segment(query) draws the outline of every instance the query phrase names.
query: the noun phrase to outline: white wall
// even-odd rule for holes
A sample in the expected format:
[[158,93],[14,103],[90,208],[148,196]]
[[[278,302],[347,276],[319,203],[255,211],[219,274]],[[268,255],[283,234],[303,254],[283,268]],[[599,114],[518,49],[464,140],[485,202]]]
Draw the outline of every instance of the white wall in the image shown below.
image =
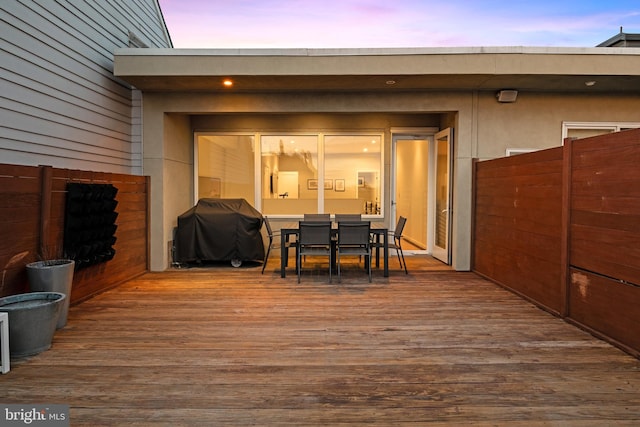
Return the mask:
[[141,96],[127,84],[113,76],[113,52],[115,48],[130,46],[130,31],[140,41],[150,47],[172,47],[156,0],[111,0],[91,1],[69,0],[10,0],[0,2],[1,37],[0,44],[0,162],[29,165],[45,164],[57,167],[120,173],[143,174],[142,155]]

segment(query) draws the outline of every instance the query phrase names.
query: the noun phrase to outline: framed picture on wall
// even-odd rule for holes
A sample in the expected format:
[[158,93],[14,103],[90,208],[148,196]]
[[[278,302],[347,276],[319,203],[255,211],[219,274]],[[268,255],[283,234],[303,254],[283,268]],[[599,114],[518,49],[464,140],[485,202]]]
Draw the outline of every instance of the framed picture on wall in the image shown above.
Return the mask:
[[324,189],[327,190],[332,190],[333,188],[333,180],[331,179],[325,179],[324,182]]
[[336,179],[335,182],[335,191],[338,192],[344,192],[345,190],[345,180],[343,179]]
[[307,182],[307,189],[310,190],[317,190],[318,188],[318,180],[316,179],[308,179]]
[[363,177],[358,177],[357,180],[357,185],[359,188],[363,188],[365,185],[365,178]]

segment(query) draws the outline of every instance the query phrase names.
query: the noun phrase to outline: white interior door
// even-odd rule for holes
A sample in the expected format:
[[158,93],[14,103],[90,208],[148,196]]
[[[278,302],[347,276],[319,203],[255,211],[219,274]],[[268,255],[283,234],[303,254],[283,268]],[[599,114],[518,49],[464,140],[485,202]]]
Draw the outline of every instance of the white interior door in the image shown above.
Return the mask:
[[452,129],[448,128],[435,134],[434,185],[434,190],[435,202],[433,205],[433,225],[434,229],[431,234],[433,237],[433,246],[432,255],[436,258],[447,264],[451,264],[451,238],[452,198],[452,166],[453,152]]
[[403,239],[410,244],[402,247],[416,252],[421,251],[427,252],[429,213],[428,202],[430,145],[433,141],[433,135],[411,134],[398,134],[393,137],[393,163],[394,173],[392,183],[391,214],[389,228],[393,229],[399,217],[402,216],[407,218],[407,222],[403,232]]
[[277,175],[278,178],[277,183],[277,188],[276,193],[278,197],[282,198],[295,199],[299,199],[299,180],[297,171],[279,171]]
[[398,140],[396,147],[397,152],[396,187],[396,222],[401,215],[408,219],[403,232],[403,239],[411,243],[414,249],[427,250],[428,180],[428,155],[429,141],[425,139],[412,139],[410,140]]

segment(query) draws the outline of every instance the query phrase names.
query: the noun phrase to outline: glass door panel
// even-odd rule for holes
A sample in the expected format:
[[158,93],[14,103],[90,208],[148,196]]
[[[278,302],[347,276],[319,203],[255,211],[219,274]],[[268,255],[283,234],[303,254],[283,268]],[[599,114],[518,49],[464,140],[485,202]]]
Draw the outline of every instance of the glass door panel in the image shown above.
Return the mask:
[[435,149],[436,153],[435,168],[435,186],[434,241],[433,256],[447,264],[451,264],[451,249],[450,245],[451,225],[452,175],[452,152],[451,129],[449,128],[440,132],[435,135]]

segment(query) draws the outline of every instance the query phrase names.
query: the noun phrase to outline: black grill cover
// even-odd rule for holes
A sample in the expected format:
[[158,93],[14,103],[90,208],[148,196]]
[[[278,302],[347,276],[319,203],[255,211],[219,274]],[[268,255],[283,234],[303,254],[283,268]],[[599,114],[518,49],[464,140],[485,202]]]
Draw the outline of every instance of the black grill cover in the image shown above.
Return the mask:
[[190,209],[178,217],[178,225],[175,237],[176,261],[180,263],[185,263],[203,261],[230,261],[235,259],[243,261],[262,261],[264,257],[264,249],[261,231],[263,218],[260,212],[255,209],[244,199],[200,199],[195,207]]

